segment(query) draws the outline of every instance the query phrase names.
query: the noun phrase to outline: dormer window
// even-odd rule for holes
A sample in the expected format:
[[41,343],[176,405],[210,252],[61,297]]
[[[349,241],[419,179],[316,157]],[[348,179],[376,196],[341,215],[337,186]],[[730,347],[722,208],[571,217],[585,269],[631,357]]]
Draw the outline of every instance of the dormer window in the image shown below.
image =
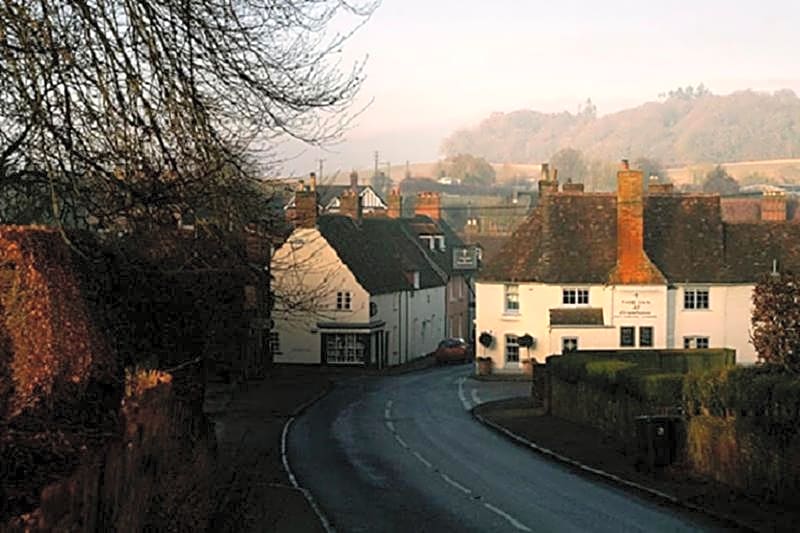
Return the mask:
[[443,235],[424,235],[419,237],[425,244],[428,249],[432,251],[445,251],[445,241]]
[[406,271],[405,274],[408,283],[412,284],[413,289],[420,289],[420,271]]

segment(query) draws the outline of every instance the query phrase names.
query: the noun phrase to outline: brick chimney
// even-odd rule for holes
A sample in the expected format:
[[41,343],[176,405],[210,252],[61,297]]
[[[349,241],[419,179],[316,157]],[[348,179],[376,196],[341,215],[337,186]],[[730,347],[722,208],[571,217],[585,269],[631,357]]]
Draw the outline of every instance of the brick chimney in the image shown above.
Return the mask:
[[783,192],[764,192],[761,201],[761,221],[784,222],[787,220],[787,199]]
[[314,228],[317,222],[318,206],[316,188],[316,177],[315,173],[310,173],[310,185],[307,187],[301,182],[295,193],[295,212],[294,216],[295,226],[301,228]]
[[641,171],[630,170],[627,161],[623,160],[622,170],[618,171],[617,208],[617,263],[610,276],[609,284],[627,284],[642,285],[666,283],[664,276],[650,260],[644,249],[644,212],[643,175]]
[[358,192],[352,189],[346,189],[339,197],[340,204],[339,209],[340,214],[347,216],[357,221],[360,221],[362,217],[362,209],[361,198]]
[[388,209],[387,216],[390,218],[398,218],[402,217],[402,209],[403,199],[399,188],[396,187],[391,189],[388,199]]
[[441,195],[437,192],[421,192],[417,194],[417,200],[415,208],[415,214],[428,216],[432,219],[437,221],[441,219]]
[[468,235],[477,235],[481,233],[481,221],[479,217],[473,217],[468,218],[465,225],[464,229],[464,233]]
[[661,183],[652,181],[648,183],[648,194],[670,194],[674,193],[674,185],[671,183]]
[[551,180],[549,163],[541,163],[541,177],[538,183],[539,197],[549,193],[558,192],[557,170],[554,170],[554,176]]
[[569,178],[564,184],[562,188],[564,192],[580,193],[584,193],[584,183],[573,183]]
[[357,191],[358,189],[358,172],[354,170],[350,173],[350,188]]

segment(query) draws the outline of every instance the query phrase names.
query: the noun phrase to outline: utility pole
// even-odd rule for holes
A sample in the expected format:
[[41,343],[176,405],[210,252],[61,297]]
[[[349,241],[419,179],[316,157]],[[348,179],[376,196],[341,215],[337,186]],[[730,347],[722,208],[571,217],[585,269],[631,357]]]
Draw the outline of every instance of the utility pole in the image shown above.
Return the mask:
[[323,178],[323,164],[325,161],[325,159],[321,158],[317,160],[319,165],[319,179],[321,185]]
[[374,155],[374,176],[378,176],[379,160],[379,152],[376,150],[373,155]]

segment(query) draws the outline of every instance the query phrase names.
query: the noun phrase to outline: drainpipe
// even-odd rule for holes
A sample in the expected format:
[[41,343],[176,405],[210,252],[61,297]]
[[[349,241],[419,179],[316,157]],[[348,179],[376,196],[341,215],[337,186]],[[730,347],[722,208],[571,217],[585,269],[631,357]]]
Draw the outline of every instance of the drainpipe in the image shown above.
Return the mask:
[[397,321],[398,329],[397,339],[398,345],[398,365],[402,358],[402,333],[403,335],[402,326],[402,293],[398,293],[398,323]]
[[408,362],[409,339],[408,330],[409,306],[409,293],[410,292],[406,291],[406,304],[405,327],[405,349],[406,347],[405,356],[405,362]]

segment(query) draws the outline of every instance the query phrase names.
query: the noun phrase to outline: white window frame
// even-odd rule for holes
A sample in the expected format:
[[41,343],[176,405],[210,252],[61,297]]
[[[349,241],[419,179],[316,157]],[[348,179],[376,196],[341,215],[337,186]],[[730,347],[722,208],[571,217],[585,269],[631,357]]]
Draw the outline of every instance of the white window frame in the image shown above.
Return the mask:
[[505,334],[505,363],[519,363],[520,359],[520,348],[517,335],[511,334]]
[[327,337],[326,356],[327,362],[331,364],[351,364],[364,363],[365,352],[365,348],[364,344],[358,341],[358,334],[350,333],[341,333],[337,334],[331,334]]
[[[710,337],[706,336],[696,335],[689,336],[683,336],[684,345],[684,349],[708,349],[710,346]],[[697,346],[700,344],[704,344],[704,346]]]
[[575,288],[562,288],[562,305],[589,305],[590,301],[590,292],[588,288],[573,287]]
[[[562,353],[568,353],[573,351],[577,351],[579,348],[579,338],[574,336],[566,336],[561,338]],[[566,350],[565,349],[568,342],[574,343],[574,349]]]
[[519,284],[504,284],[504,314],[515,315],[520,314],[519,289]]
[[688,288],[684,288],[684,297],[683,310],[706,310],[710,309],[710,289],[706,287],[690,287]]
[[349,291],[338,291],[336,298],[336,310],[352,310],[352,293]]

